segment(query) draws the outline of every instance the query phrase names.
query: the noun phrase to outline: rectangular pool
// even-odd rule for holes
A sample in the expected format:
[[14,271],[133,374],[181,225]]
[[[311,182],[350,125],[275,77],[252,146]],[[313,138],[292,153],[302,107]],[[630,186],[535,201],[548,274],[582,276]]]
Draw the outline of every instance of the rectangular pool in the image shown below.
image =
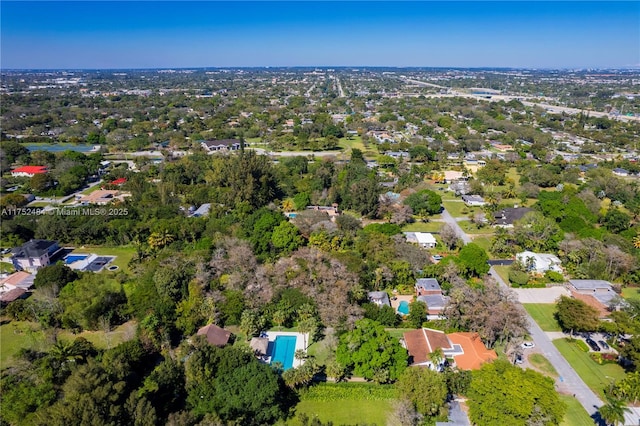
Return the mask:
[[70,264],[77,261],[86,259],[89,256],[87,255],[69,255],[64,258],[65,264]]
[[276,336],[275,342],[274,340],[271,353],[271,359],[270,363],[280,362],[282,365],[284,370],[287,370],[293,367],[296,342],[296,336],[281,336]]

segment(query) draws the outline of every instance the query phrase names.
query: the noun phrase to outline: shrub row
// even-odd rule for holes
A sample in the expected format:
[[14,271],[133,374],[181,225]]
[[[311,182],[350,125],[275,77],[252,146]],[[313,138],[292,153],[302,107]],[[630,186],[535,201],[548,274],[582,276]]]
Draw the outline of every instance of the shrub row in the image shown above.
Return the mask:
[[327,383],[309,387],[308,389],[301,391],[300,396],[302,400],[310,400],[326,402],[348,399],[353,400],[382,400],[393,399],[397,397],[397,391],[393,385],[376,385],[364,383],[343,383],[333,384]]

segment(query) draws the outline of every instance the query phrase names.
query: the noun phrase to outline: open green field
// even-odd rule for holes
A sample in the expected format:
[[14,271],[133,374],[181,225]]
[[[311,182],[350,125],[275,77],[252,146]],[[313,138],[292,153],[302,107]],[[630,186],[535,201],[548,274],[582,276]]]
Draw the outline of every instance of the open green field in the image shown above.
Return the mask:
[[133,339],[136,334],[136,329],[137,325],[135,321],[130,321],[117,327],[107,333],[103,331],[86,331],[76,334],[74,334],[66,330],[62,331],[58,334],[58,338],[68,341],[72,341],[78,337],[82,337],[88,340],[98,349],[109,349],[114,347],[123,342]]
[[583,426],[595,424],[594,420],[588,414],[577,399],[569,395],[560,394],[560,399],[567,405],[567,410],[563,421],[559,426]]
[[12,321],[0,326],[0,369],[3,369],[12,363],[14,357],[21,349],[30,348],[44,349],[45,337],[38,323]]
[[542,373],[550,377],[554,378],[558,377],[558,373],[550,362],[541,354],[537,353],[532,353],[534,354],[529,355],[528,360],[531,365],[536,369]]
[[452,201],[443,200],[442,204],[447,211],[454,217],[467,217],[471,214],[476,212],[481,210],[477,207],[469,207],[464,204],[461,200],[450,200]]
[[404,225],[402,229],[403,232],[439,232],[444,224],[441,222],[437,222],[431,221],[426,223],[422,222],[416,222]]
[[510,167],[507,173],[507,179],[509,179],[514,182],[516,189],[520,187],[520,176],[517,171],[518,170],[514,167]]
[[392,410],[393,400],[381,401],[353,400],[346,399],[339,401],[301,401],[296,407],[297,416],[287,423],[289,425],[299,425],[297,417],[300,413],[305,413],[310,419],[317,418],[324,423],[331,422],[335,425],[343,425],[362,424],[383,426],[387,424],[387,416]]
[[396,390],[392,387],[366,383],[323,383],[312,387],[300,394],[300,401],[295,409],[297,415],[287,421],[288,426],[299,425],[299,415],[303,413],[311,419],[316,418],[324,423],[331,422],[336,425],[356,424],[377,425],[383,426],[387,424],[387,418],[393,409],[393,404],[396,399]]
[[600,365],[591,359],[588,353],[584,352],[574,344],[565,339],[555,339],[553,343],[586,384],[599,396],[604,399],[604,389],[608,387],[612,381],[624,379],[625,375],[624,370],[617,364],[606,364]]
[[101,187],[101,185],[100,184],[96,184],[82,191],[81,194],[86,195],[88,195],[100,189]]
[[131,260],[134,256],[136,252],[135,247],[131,246],[108,247],[86,246],[76,247],[72,253],[77,254],[86,254],[94,253],[101,256],[116,256],[116,259],[110,264],[118,266],[120,270],[126,273],[130,272],[128,265]]
[[410,328],[386,328],[385,330],[393,337],[398,339],[402,338],[404,333],[409,331],[413,331],[416,329]]
[[463,220],[458,222],[458,224],[465,232],[465,233],[474,235],[478,234],[485,235],[493,235],[496,230],[489,226],[485,226],[481,228],[479,228],[469,220]]
[[551,332],[562,331],[554,315],[556,308],[556,304],[522,304],[526,310],[541,328],[542,330]]

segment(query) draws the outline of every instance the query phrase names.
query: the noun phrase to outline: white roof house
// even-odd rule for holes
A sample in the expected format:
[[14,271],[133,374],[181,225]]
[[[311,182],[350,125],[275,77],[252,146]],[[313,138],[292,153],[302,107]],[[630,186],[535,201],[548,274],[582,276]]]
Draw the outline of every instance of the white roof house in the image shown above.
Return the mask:
[[437,244],[435,237],[431,233],[417,232],[404,232],[405,236],[408,242],[415,243],[424,248],[435,248]]
[[556,256],[552,254],[540,253],[536,253],[529,251],[526,251],[516,254],[517,260],[521,262],[529,272],[543,273],[547,271],[553,271],[562,273],[561,260]]

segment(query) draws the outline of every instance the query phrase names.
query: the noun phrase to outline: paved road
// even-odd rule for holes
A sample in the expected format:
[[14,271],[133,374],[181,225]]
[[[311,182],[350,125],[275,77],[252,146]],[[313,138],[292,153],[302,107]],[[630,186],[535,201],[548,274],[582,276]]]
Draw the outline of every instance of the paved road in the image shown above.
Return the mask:
[[[557,389],[575,396],[576,398],[590,415],[594,415],[603,403],[595,393],[587,386],[553,344],[551,340],[542,330],[527,312],[527,318],[529,322],[529,331],[532,339],[538,348],[554,367],[560,376],[556,381]],[[442,213],[443,220],[454,228],[465,244],[472,241],[468,236],[460,227],[455,219],[444,209]],[[490,269],[490,273],[503,288],[510,288],[492,266]]]
[[465,233],[459,225],[456,219],[451,216],[449,212],[444,208],[441,215],[443,221],[450,225],[455,231],[465,244],[472,242],[471,238]]
[[[529,324],[529,330],[531,337],[539,351],[545,356],[554,367],[560,376],[556,381],[556,385],[558,389],[569,394],[575,395],[576,398],[590,415],[596,414],[597,409],[604,404],[599,398],[584,382],[557,349],[553,344],[549,337],[527,313]],[[492,266],[490,272],[499,284],[505,288],[509,287],[497,273]]]

